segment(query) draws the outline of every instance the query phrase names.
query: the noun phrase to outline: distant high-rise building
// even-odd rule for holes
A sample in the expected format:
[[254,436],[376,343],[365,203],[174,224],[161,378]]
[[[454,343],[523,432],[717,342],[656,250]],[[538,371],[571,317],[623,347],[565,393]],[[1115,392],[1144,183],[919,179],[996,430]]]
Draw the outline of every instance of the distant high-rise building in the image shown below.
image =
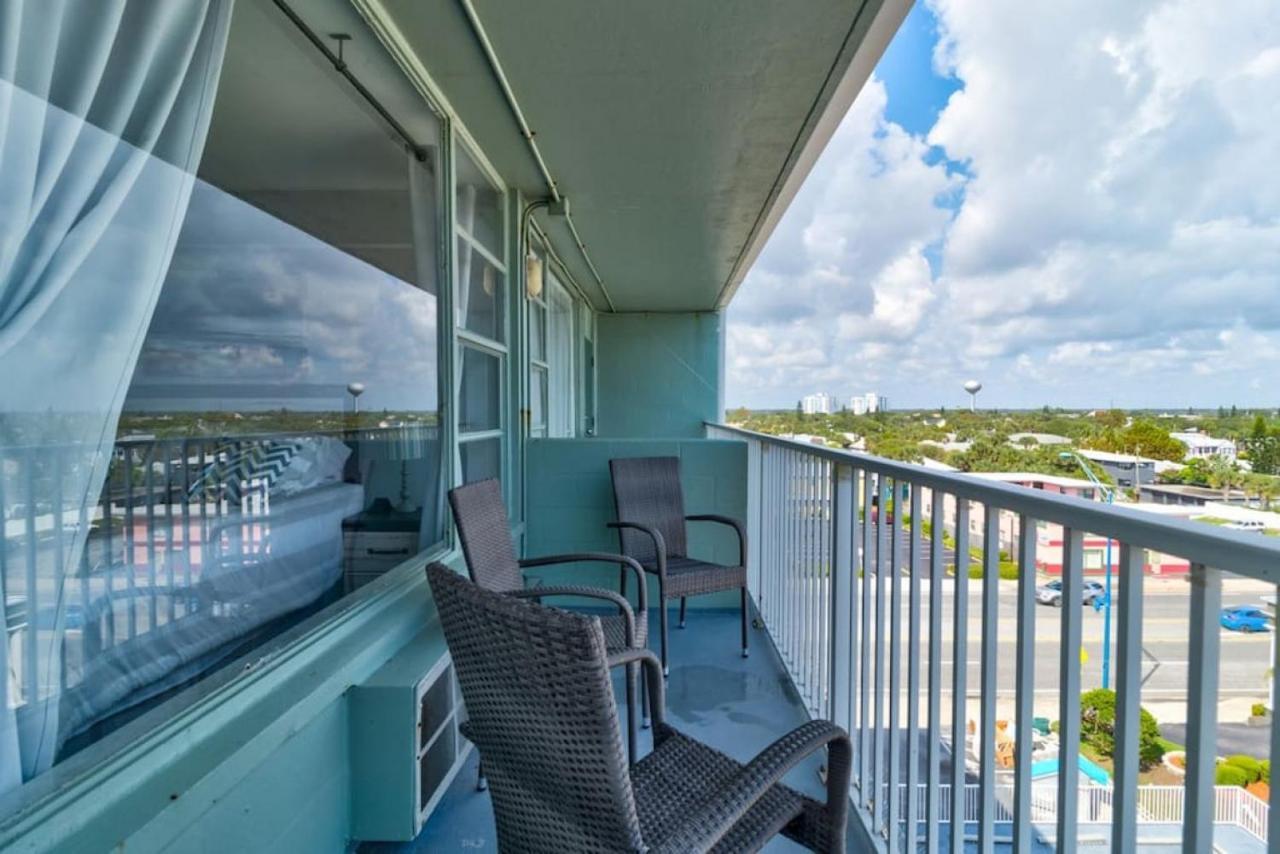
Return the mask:
[[835,399],[830,395],[820,392],[804,396],[801,401],[802,412],[805,414],[830,414],[834,411],[835,405]]
[[888,397],[881,396],[873,391],[861,395],[857,395],[852,398],[849,407],[853,414],[858,415],[872,414],[878,412],[888,410]]

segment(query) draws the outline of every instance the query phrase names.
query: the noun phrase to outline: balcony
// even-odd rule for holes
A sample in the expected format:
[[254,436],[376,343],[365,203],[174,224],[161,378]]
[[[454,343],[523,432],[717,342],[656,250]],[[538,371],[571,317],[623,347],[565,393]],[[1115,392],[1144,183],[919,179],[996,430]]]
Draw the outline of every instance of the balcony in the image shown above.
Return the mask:
[[[1019,851],[1053,850],[1062,838],[1116,850],[1266,851],[1271,828],[1270,806],[1238,786],[1214,786],[1221,639],[1218,621],[1224,574],[1273,583],[1280,550],[1260,536],[1228,533],[1089,502],[713,426],[707,437],[746,442],[747,514],[751,536],[750,583],[756,611],[755,655],[745,662],[723,652],[734,648],[735,615],[717,609],[693,614],[685,631],[674,630],[669,706],[675,724],[739,758],[749,758],[778,733],[810,717],[827,717],[850,729],[855,747],[852,830],[854,850],[986,850],[1011,844]],[[1189,624],[1185,787],[1139,783],[1138,710],[1142,692],[1144,549],[1185,557],[1192,565],[1186,612]],[[1083,690],[1081,656],[1061,652],[1080,649],[1087,609],[1037,609],[1033,578],[1041,536],[1022,538],[1016,532],[1038,530],[1037,521],[1063,526],[1063,595],[1081,597],[1086,533],[1119,542],[1115,660],[1117,711],[1113,776],[1100,783],[1097,767],[1081,754],[1080,697]],[[490,849],[494,842],[488,797],[474,790],[474,757],[415,843],[365,847],[370,851]],[[1024,578],[991,584],[947,573],[946,561],[971,550],[970,517],[980,515],[981,539],[975,557],[988,579],[997,576],[1001,518],[1014,514],[1012,551]],[[1037,736],[1029,724],[1044,711],[1045,684],[1057,696],[1052,717],[1062,723],[1055,736]],[[788,782],[820,794],[818,770],[813,763],[794,772]],[[964,815],[963,837],[953,840],[953,816]],[[966,762],[951,762],[955,743],[962,743]],[[911,520],[931,521],[936,506],[941,524],[915,527]],[[1010,745],[1002,745],[996,728],[1010,732]]]

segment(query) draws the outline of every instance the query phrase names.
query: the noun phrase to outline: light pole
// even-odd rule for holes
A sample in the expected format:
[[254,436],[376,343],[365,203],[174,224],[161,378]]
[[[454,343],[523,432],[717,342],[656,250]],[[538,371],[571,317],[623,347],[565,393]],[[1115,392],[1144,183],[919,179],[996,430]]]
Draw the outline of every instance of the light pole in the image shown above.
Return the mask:
[[[1108,535],[1105,552],[1106,578],[1104,613],[1104,633],[1102,664],[1102,688],[1109,689],[1110,680],[1111,636],[1112,578],[1113,573],[1112,562],[1112,540]],[[1115,491],[1099,479],[1085,460],[1078,453],[1064,451],[1059,453],[1059,459],[1073,459],[1082,469],[1088,478],[1101,492],[1107,504],[1113,504]]]

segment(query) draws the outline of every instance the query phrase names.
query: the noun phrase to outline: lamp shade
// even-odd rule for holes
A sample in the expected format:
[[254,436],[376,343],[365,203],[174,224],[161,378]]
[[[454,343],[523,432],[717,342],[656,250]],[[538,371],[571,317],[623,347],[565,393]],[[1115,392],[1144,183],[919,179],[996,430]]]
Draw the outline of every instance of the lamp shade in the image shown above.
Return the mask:
[[526,292],[530,299],[538,299],[541,295],[543,288],[543,261],[535,254],[531,252],[526,256],[525,269]]

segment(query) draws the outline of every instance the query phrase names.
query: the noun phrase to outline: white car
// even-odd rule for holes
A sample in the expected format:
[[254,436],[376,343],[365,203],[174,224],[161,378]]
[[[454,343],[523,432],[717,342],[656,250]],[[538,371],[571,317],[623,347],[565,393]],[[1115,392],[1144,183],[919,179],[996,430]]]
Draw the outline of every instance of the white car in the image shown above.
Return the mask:
[[1242,521],[1232,522],[1222,526],[1227,529],[1234,530],[1256,532],[1265,532],[1265,526],[1263,522],[1256,520],[1246,520]]

